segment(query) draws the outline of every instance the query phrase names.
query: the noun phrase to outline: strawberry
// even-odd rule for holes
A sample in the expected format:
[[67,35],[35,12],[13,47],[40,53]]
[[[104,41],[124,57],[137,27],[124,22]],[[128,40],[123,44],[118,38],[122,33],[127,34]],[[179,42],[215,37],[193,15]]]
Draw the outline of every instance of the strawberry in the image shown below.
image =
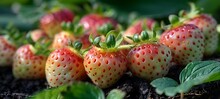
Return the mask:
[[37,30],[30,31],[31,38],[32,38],[34,42],[35,42],[43,38],[49,39],[48,38],[48,37],[46,33],[39,29],[35,29]]
[[205,37],[205,45],[204,43],[205,50],[204,54],[205,56],[209,56],[213,54],[216,50],[218,46],[218,34],[216,30],[217,24],[216,20],[210,15],[201,13],[198,8],[197,9],[193,3],[189,4],[191,5],[191,11],[188,13],[184,13],[184,14],[182,18],[184,23],[188,24],[192,24],[195,25],[201,30]]
[[129,27],[127,29],[124,33],[123,35],[125,39],[125,41],[129,42],[127,43],[131,43],[134,42],[126,37],[128,36],[133,36],[135,34],[140,34],[144,29],[144,27],[149,28],[147,29],[151,30],[153,26],[154,23],[155,25],[155,21],[154,20],[149,18],[144,18],[146,19],[141,19],[136,21]]
[[41,16],[40,23],[40,28],[45,32],[46,32],[49,37],[53,38],[54,35],[62,30],[60,25],[63,21],[66,22],[72,22],[74,18],[74,15],[70,10],[66,9],[60,9],[55,11],[54,11],[47,14],[42,17]]
[[36,49],[33,45],[29,44],[27,44],[22,46],[21,46],[15,53],[13,57],[13,74],[16,78],[27,79],[33,79],[44,78],[45,76],[45,65],[47,58],[46,56],[42,55],[37,55],[36,53]]
[[120,46],[119,45],[122,41],[123,40],[121,35],[118,36],[115,41],[115,37],[110,31],[107,35],[105,42],[101,42],[100,43],[101,37],[96,37],[94,40],[90,38],[90,40],[93,44],[92,48],[88,51],[84,58],[84,66],[88,76],[89,76],[93,83],[100,87],[101,88],[106,88],[111,86],[119,80],[121,76],[125,73],[127,68],[126,66],[127,62],[126,57],[120,50]]
[[57,49],[62,48],[69,45],[69,42],[73,42],[75,39],[75,37],[73,35],[66,31],[63,31],[55,35],[52,45],[52,48]]
[[8,66],[12,64],[12,60],[11,56],[13,56],[16,50],[16,46],[14,45],[3,36],[0,36],[0,57],[1,55],[0,62],[0,66]]
[[110,17],[106,17],[102,15],[96,14],[90,14],[86,15],[81,19],[79,24],[83,25],[84,28],[87,32],[87,34],[91,34],[91,33],[95,36],[99,35],[97,34],[103,34],[101,33],[100,32],[99,30],[98,32],[99,27],[103,26],[103,25],[107,24],[109,25],[108,28],[116,28],[117,24],[117,22],[111,18]]
[[204,51],[204,36],[200,29],[196,26],[192,24],[184,24],[180,22],[179,21],[177,16],[173,15],[172,14],[169,18],[171,23],[170,27],[161,35],[160,42],[161,43],[169,47],[171,50],[174,62],[180,65],[185,65],[189,63],[189,62],[202,60]]
[[4,34],[2,35],[0,35],[0,58],[1,56],[0,61],[0,67],[3,66],[8,66],[12,65],[12,58],[11,58],[14,54],[17,48],[18,47],[23,44],[23,37],[24,37],[21,32],[20,34],[19,31],[15,29],[11,28],[13,27],[9,27],[5,30],[1,31],[1,34]]
[[48,81],[49,85],[53,87],[58,86],[69,83],[76,80],[82,80],[86,77],[86,73],[84,69],[83,62],[83,58],[78,52],[82,46],[82,44],[78,42],[77,41],[74,45],[74,48],[68,46],[60,49],[57,49],[50,54],[47,60],[46,65],[46,69],[45,69],[47,81]]
[[147,80],[152,80],[161,77],[165,76],[168,72],[171,65],[171,60],[172,58],[171,51],[169,48],[162,44],[154,41],[154,40],[151,39],[155,37],[152,37],[150,40],[148,33],[142,30],[141,35],[135,34],[132,39],[136,44],[136,46],[130,50],[130,51],[127,57],[128,61],[128,66],[131,72],[136,76],[143,78]]

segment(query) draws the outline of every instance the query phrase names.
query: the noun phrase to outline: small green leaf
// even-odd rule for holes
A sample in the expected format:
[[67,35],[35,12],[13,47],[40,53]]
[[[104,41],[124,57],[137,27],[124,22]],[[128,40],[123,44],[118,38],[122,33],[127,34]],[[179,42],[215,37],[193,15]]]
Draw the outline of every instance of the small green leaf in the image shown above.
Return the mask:
[[65,85],[63,86],[61,86],[56,88],[46,89],[40,92],[34,94],[33,96],[29,97],[29,99],[61,99],[61,95],[60,94],[61,92],[66,90],[67,86]]
[[89,83],[77,82],[73,83],[73,85],[69,86],[68,86],[67,90],[65,90],[61,93],[63,97],[63,99],[105,99],[104,94],[102,90],[96,86]]
[[107,97],[107,99],[124,99],[125,94],[126,93],[122,91],[117,89],[114,89],[110,91]]
[[163,92],[164,94],[165,89],[169,87],[174,87],[178,86],[178,83],[174,80],[170,78],[164,77],[162,78],[160,78],[155,80],[151,82],[151,85],[154,87],[156,87],[156,92],[161,95]]

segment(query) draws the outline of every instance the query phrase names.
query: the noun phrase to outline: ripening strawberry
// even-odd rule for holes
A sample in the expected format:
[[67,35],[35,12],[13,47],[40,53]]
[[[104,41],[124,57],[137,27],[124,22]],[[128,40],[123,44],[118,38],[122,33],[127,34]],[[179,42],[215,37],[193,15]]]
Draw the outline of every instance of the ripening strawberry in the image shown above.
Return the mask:
[[39,40],[44,38],[47,39],[48,39],[48,38],[47,34],[43,31],[39,29],[35,29],[37,30],[30,31],[30,34],[33,41],[35,42]]
[[178,64],[184,66],[190,62],[194,61],[198,61],[202,60],[204,51],[204,36],[200,29],[196,26],[192,24],[183,24],[180,22],[179,21],[177,16],[171,15],[169,18],[171,22],[171,27],[168,29],[161,35],[160,42],[161,43],[169,47],[171,50],[173,58],[173,61]]
[[194,4],[191,3],[190,6],[191,4],[191,11],[189,13],[185,13],[183,16],[183,20],[185,17],[185,20],[183,22],[187,24],[192,24],[197,26],[201,31],[204,35],[205,39],[205,45],[204,43],[205,50],[204,54],[205,56],[209,56],[213,54],[216,50],[218,46],[218,32],[216,31],[217,23],[215,19],[210,15],[201,13],[198,12],[202,12],[198,10],[200,9],[196,9]]
[[112,25],[108,27],[110,28],[114,28],[112,29],[116,28],[117,24],[117,22],[113,19],[109,17],[106,17],[102,15],[96,14],[89,14],[87,15],[86,15],[81,19],[79,24],[83,25],[84,28],[87,32],[87,34],[91,34],[92,32],[93,36],[98,36],[96,35],[101,34],[103,33],[99,33],[98,28],[102,26],[103,25],[107,24]]
[[74,44],[74,48],[68,46],[60,49],[57,49],[50,54],[47,60],[46,65],[45,71],[46,73],[46,77],[48,82],[50,86],[54,87],[69,83],[76,80],[82,80],[86,77],[86,73],[84,69],[83,62],[83,58],[78,51],[79,51],[82,46],[81,43],[78,42]]
[[152,38],[149,38],[148,33],[144,31],[142,32],[141,32],[140,36],[137,34],[134,35],[132,40],[136,43],[136,46],[130,50],[130,51],[127,57],[128,61],[128,66],[133,75],[143,78],[147,80],[152,80],[161,77],[165,76],[168,72],[171,65],[172,56],[171,54],[171,50],[166,46],[160,43],[153,41],[152,42]]
[[126,31],[125,31],[123,35],[125,39],[126,42],[130,43],[134,42],[126,37],[128,36],[133,36],[135,34],[140,34],[144,29],[144,27],[149,28],[147,29],[151,30],[153,26],[153,23],[154,25],[156,21],[152,19],[148,18],[144,18],[146,19],[141,19],[136,21],[130,26],[128,27]]
[[76,38],[72,35],[74,34],[72,34],[67,31],[63,31],[55,35],[52,45],[52,48],[57,49],[62,48],[69,45],[69,43],[74,41],[75,39]]
[[3,36],[0,36],[0,58],[1,56],[0,61],[0,66],[8,66],[12,64],[12,57],[14,54],[16,50],[17,49],[15,45],[13,44]]
[[89,76],[93,83],[100,87],[101,88],[106,88],[111,86],[118,81],[125,72],[126,72],[127,68],[126,66],[127,62],[126,57],[120,50],[118,46],[122,40],[123,39],[116,41],[116,37],[110,34],[106,37],[106,41],[104,42],[100,42],[101,38],[99,37],[98,37],[93,40],[92,41],[94,45],[92,47],[87,53],[84,58],[84,66],[88,76]]
[[47,34],[50,38],[54,38],[52,37],[57,33],[58,33],[62,30],[61,25],[62,22],[72,22],[74,18],[74,15],[70,10],[66,9],[58,9],[60,10],[53,11],[47,14],[42,17],[41,16],[40,23],[40,27],[43,31],[47,33]]
[[18,49],[15,53],[13,57],[13,76],[14,74],[15,78],[26,79],[32,79],[45,78],[45,66],[47,58],[45,55],[38,55],[36,54],[37,50],[33,45],[27,44],[28,45],[24,45],[19,48]]
[[23,44],[24,35],[22,33],[18,33],[20,32],[16,29],[11,27],[8,27],[8,29],[1,31],[1,34],[4,34],[2,35],[0,35],[0,58],[1,56],[0,61],[0,67],[3,66],[11,66],[13,61],[12,57],[14,54],[17,48],[18,47]]

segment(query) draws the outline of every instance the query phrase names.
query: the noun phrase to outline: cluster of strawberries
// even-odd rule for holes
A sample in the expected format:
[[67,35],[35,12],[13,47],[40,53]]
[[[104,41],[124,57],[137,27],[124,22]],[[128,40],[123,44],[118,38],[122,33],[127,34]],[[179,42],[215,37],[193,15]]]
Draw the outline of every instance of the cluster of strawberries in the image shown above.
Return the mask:
[[[157,24],[155,20],[148,18],[140,19],[135,22],[124,31],[120,29],[119,24],[112,18],[97,14],[88,14],[81,18],[77,25],[71,24],[75,15],[70,11],[66,9],[61,9],[57,11],[49,13],[41,18],[40,23],[41,30],[36,30],[29,33],[34,42],[42,41],[36,45],[31,44],[26,44],[19,47],[19,48],[15,46],[15,42],[11,42],[9,37],[4,35],[0,36],[0,66],[4,66],[13,64],[13,73],[16,78],[29,79],[46,78],[50,86],[54,87],[69,83],[76,80],[83,80],[88,77],[92,80],[92,82],[101,88],[106,88],[116,83],[125,72],[129,71],[134,75],[147,80],[152,80],[166,75],[173,63],[184,66],[190,62],[202,60],[203,57],[212,55],[218,47],[218,34],[216,30],[217,22],[213,17],[207,14],[200,13],[199,9],[196,9],[193,4],[191,4],[192,8],[190,12],[180,10],[179,17],[175,15],[168,16],[171,24],[166,26],[160,27]],[[41,48],[45,42],[49,42],[51,39],[53,44],[47,44],[49,48]],[[47,52],[46,49],[50,49],[51,53],[48,54],[39,52]],[[155,35],[159,33],[162,35]]]

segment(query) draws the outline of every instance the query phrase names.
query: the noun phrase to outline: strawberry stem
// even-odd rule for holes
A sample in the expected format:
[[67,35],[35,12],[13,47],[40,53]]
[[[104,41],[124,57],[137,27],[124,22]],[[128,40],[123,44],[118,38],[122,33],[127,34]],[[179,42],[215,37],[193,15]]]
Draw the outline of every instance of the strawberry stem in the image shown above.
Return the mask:
[[119,50],[128,49],[130,49],[134,47],[136,45],[122,45],[118,47]]

